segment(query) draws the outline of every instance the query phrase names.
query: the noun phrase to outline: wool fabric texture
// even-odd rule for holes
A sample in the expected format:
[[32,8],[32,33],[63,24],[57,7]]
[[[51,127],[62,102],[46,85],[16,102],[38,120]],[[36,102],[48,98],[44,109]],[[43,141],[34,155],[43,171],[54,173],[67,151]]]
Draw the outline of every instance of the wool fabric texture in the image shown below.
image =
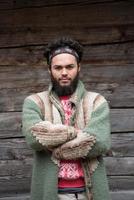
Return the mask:
[[[110,131],[109,114],[109,109],[107,101],[101,95],[90,92],[88,96],[92,96],[96,95],[90,106],[90,101],[86,101],[86,105],[81,106],[86,93],[83,83],[79,81],[77,88],[75,92],[72,96],[72,102],[75,107],[75,111],[72,115],[70,122],[71,127],[77,126],[80,128],[79,124],[82,119],[86,121],[85,126],[81,131],[89,136],[89,135],[94,136],[96,141],[94,145],[90,148],[84,157],[83,157],[82,153],[82,165],[84,170],[84,174],[86,189],[87,200],[91,199],[96,200],[111,200],[110,196],[104,162],[102,156],[104,154],[110,149],[111,143]],[[47,149],[47,146],[42,145],[31,132],[31,128],[36,124],[44,120],[48,120],[49,117],[46,119],[42,112],[40,105],[36,103],[31,96],[25,99],[23,107],[23,116],[22,120],[23,124],[23,133],[25,136],[27,142],[33,150],[34,154],[33,171],[31,189],[31,200],[58,200],[58,175],[59,165],[55,164],[52,158],[52,152]],[[51,87],[47,93],[50,104],[53,113],[54,108],[56,114],[56,111],[59,115],[62,124],[64,121],[64,112],[58,98]],[[95,167],[91,168],[90,163],[95,163]],[[96,159],[98,163],[96,167]],[[90,195],[92,192],[92,198]],[[84,109],[86,111],[84,114]],[[53,122],[56,123],[56,121]]]

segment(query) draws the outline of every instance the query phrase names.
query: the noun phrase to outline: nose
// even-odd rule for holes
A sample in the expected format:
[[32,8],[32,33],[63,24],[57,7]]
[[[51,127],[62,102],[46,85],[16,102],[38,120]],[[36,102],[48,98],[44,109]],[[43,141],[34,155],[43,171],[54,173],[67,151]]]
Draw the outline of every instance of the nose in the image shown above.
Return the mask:
[[67,75],[67,70],[68,69],[64,68],[62,70],[62,75],[65,76]]

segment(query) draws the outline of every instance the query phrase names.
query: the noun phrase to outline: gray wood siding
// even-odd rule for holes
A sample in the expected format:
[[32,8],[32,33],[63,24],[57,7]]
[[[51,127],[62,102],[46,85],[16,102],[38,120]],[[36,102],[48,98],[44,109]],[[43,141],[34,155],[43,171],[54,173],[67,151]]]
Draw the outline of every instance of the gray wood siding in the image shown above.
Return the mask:
[[54,0],[48,1],[38,0],[24,0],[16,1],[10,0],[0,1],[0,200],[29,200],[30,184],[32,169],[32,151],[27,145],[21,131],[21,119],[22,105],[25,97],[32,93],[38,92],[47,89],[49,82],[49,75],[47,69],[46,62],[43,56],[44,49],[48,41],[59,35],[69,35],[80,41],[84,45],[85,51],[81,71],[81,78],[88,90],[99,92],[106,97],[109,103],[111,111],[112,141],[112,150],[105,158],[108,177],[112,200],[134,200],[134,101],[134,0],[92,0],[88,1],[72,0]]

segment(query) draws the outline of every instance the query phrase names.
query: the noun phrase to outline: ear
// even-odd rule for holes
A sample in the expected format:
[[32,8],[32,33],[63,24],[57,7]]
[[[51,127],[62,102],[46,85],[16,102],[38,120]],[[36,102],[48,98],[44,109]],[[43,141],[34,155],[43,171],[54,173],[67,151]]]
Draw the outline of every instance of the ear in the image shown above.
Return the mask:
[[78,63],[78,72],[80,72],[81,68],[81,63]]

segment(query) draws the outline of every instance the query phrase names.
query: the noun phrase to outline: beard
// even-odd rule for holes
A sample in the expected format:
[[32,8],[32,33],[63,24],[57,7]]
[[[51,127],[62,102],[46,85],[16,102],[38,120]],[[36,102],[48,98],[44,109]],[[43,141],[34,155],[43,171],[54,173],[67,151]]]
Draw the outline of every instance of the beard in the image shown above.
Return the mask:
[[67,96],[72,95],[75,91],[77,87],[79,79],[79,73],[77,73],[77,74],[73,80],[71,81],[70,85],[65,86],[61,86],[57,80],[53,77],[52,72],[51,75],[51,80],[53,87],[53,89],[58,96]]

